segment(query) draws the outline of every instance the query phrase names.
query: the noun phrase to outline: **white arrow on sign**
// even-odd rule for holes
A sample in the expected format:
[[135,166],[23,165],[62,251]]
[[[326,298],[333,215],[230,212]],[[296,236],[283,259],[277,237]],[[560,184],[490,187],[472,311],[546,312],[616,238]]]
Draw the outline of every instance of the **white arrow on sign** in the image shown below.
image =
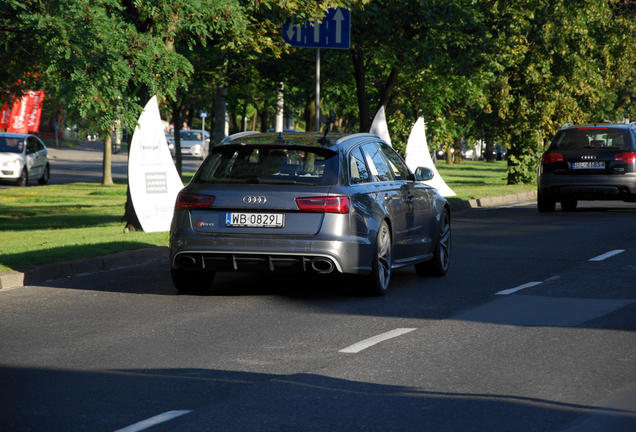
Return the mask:
[[295,31],[296,37],[296,41],[299,42],[301,41],[301,27],[297,25],[290,24],[287,31],[287,36],[290,41],[293,40],[294,33]]
[[319,43],[320,41],[320,24],[318,20],[314,20],[314,41],[315,43]]
[[336,21],[336,43],[341,43],[342,41],[342,23],[345,19],[342,13],[340,8],[338,8],[335,15],[334,16],[333,20]]

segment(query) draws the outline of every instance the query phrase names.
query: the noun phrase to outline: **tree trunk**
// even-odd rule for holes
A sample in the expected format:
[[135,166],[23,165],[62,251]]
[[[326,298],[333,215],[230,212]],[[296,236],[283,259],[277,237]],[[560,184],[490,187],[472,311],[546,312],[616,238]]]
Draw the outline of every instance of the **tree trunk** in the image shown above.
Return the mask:
[[267,114],[267,105],[265,105],[259,112],[259,116],[261,121],[260,130],[263,133],[268,131]]
[[463,163],[463,156],[461,152],[461,147],[462,137],[454,138],[454,142],[453,147],[454,148],[453,159],[454,163],[458,163],[459,164]]
[[453,153],[452,149],[453,149],[452,145],[448,144],[445,145],[446,157],[446,165],[451,166],[453,165]]
[[104,138],[104,143],[103,166],[103,173],[102,186],[110,186],[114,185],[112,177],[112,136],[110,130],[102,131]]
[[[125,205],[125,212],[122,218],[122,222],[127,223],[124,229],[124,233],[127,233],[137,231],[143,231],[141,224],[135,211],[130,192],[130,187],[128,183],[127,188],[127,197]],[[130,156],[130,151],[132,140],[133,134],[129,133],[127,135],[127,143],[128,153]]]
[[308,102],[304,111],[304,119],[306,124],[305,131],[316,131],[316,126],[315,122],[316,118],[315,113],[315,101],[312,100]]
[[366,69],[364,63],[364,53],[353,49],[351,51],[354,68],[354,76],[356,84],[356,91],[359,111],[360,131],[363,132],[368,132],[371,126],[372,120],[370,119],[366,92]]
[[381,95],[380,102],[378,107],[378,111],[383,105],[386,108],[388,104],[393,90],[396,84],[399,74],[398,69],[394,68],[391,71],[387,79]]

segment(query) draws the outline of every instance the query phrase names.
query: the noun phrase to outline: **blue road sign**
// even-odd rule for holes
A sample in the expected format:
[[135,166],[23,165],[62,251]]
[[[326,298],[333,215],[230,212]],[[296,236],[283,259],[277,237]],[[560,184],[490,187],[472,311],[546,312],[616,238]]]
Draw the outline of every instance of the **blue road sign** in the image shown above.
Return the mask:
[[200,117],[203,118],[207,118],[207,112],[201,110],[200,113]]
[[283,41],[295,47],[318,48],[345,49],[349,49],[351,38],[350,34],[351,22],[351,14],[350,10],[341,8],[330,8],[327,13],[320,23],[312,22],[308,22],[303,25],[299,25],[289,21],[283,24]]

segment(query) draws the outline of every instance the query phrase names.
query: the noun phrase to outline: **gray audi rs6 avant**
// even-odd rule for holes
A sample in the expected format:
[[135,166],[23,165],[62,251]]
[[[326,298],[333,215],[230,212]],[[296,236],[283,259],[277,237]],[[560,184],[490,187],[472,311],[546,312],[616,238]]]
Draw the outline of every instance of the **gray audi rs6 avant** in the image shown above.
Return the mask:
[[366,134],[286,133],[238,134],[213,147],[189,184],[179,193],[170,232],[170,260],[172,281],[180,292],[202,292],[210,289],[216,272],[268,272],[318,274],[359,274],[365,295],[385,295],[393,269],[413,265],[418,275],[443,276],[448,271],[451,253],[450,205],[434,188],[422,183],[433,178],[433,170],[421,167],[413,174],[399,155],[376,135]]

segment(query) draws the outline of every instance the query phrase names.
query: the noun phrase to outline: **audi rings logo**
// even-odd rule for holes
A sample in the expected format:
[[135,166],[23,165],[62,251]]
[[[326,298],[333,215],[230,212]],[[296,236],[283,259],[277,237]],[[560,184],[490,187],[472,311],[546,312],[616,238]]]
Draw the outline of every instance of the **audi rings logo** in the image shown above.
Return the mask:
[[246,196],[243,198],[243,202],[247,204],[263,204],[267,201],[266,197],[262,196]]
[[592,160],[596,159],[596,156],[592,155],[586,155],[582,156],[582,159],[585,160]]

